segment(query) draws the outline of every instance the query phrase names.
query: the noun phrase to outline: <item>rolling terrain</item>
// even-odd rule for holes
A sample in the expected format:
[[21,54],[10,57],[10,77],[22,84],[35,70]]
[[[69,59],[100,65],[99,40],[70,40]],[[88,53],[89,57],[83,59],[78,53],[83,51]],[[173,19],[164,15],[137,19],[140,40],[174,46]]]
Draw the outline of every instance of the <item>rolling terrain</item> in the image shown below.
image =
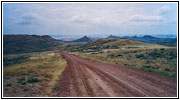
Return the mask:
[[84,58],[92,61],[96,61],[106,63],[122,66],[130,67],[144,70],[169,76],[176,77],[177,71],[177,48],[175,47],[164,46],[164,45],[151,44],[135,41],[137,40],[117,39],[108,39],[104,38],[106,39],[99,39],[77,47],[70,47],[69,49],[72,53],[73,54],[78,55]]
[[149,44],[141,42],[135,41],[135,40],[119,39],[112,39],[105,38],[101,39],[95,40],[94,41],[86,43],[86,44],[74,47],[70,47],[66,49],[73,52],[93,52],[100,51],[106,49],[119,49],[134,48],[146,48],[148,46],[157,46],[155,45]]
[[45,97],[45,96],[62,97],[177,97],[177,47],[155,44],[141,42],[136,40],[104,38],[96,40],[91,40],[86,36],[76,40],[77,41],[63,41],[54,39],[47,35],[43,36],[33,35],[12,35],[6,36],[3,37],[3,95],[6,97],[36,97],[40,96]]

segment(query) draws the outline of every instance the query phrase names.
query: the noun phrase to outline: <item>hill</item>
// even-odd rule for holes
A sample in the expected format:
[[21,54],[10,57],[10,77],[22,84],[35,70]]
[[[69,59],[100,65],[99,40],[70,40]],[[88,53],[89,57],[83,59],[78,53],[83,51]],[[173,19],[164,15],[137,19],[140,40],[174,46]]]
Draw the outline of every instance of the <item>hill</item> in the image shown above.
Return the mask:
[[89,37],[85,36],[81,38],[73,41],[71,42],[91,42],[92,41]]
[[143,42],[148,43],[158,44],[162,45],[171,46],[176,46],[177,44],[177,38],[161,38],[155,37],[148,35],[146,35],[142,37],[135,37],[137,38],[132,37],[124,38],[127,39],[131,39]]
[[36,35],[3,35],[3,54],[11,54],[22,53],[37,52],[51,50],[58,46],[62,45],[63,43],[64,42],[58,41],[56,40],[47,35],[42,36]]
[[[91,61],[95,61],[112,64],[122,66],[130,67],[139,69],[151,72],[168,76],[176,77],[177,73],[177,48],[175,47],[171,47],[160,45],[141,42],[135,40],[125,39],[113,39],[103,38],[105,39],[101,39],[94,41],[88,43],[75,48],[70,48],[69,50],[74,54]],[[147,36],[143,37],[146,38],[151,38],[153,37]],[[138,37],[133,37],[136,38]]]
[[111,36],[106,37],[108,38],[112,38],[110,39],[115,38],[116,39],[117,38],[128,39],[135,40],[146,43],[150,43],[163,45],[170,46],[177,46],[177,38],[169,38],[165,37],[167,38],[154,37],[150,35],[144,35],[143,37],[133,36],[126,36],[122,37],[110,35]]
[[106,38],[113,38],[111,39],[115,38],[113,39],[117,38],[121,38],[118,36],[110,35]]
[[150,44],[149,44],[141,42],[135,40],[121,39],[112,39],[105,38],[101,39],[95,40],[86,44],[74,47],[65,48],[68,50],[74,52],[78,51],[89,52],[100,51],[106,49],[119,49],[134,48],[140,48],[144,47],[143,48],[151,46],[156,46],[158,45]]

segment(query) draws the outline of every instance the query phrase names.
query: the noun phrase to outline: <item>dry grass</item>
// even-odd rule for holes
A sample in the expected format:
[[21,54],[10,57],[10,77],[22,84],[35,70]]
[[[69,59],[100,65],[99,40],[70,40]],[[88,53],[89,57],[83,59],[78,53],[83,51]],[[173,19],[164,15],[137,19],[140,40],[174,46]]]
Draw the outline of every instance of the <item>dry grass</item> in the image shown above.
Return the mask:
[[45,92],[46,90],[46,93],[42,93],[47,96],[52,93],[51,92],[52,89],[56,83],[56,81],[60,79],[60,77],[65,69],[67,64],[66,60],[62,58],[62,56],[53,52],[40,52],[42,53],[37,53],[27,54],[31,56],[30,57],[27,61],[20,63],[16,64],[6,67],[4,67],[3,72],[3,74],[4,78],[9,77],[15,77],[24,75],[29,76],[36,75],[38,79],[38,77],[44,77],[45,80],[40,80],[41,88],[42,86]]
[[[147,48],[140,48],[122,49],[105,49],[100,52],[95,52],[81,53],[79,52],[73,53],[80,56],[84,58],[92,61],[96,61],[106,63],[122,66],[131,67],[139,69],[151,69],[155,72],[163,72],[167,73],[168,76],[176,76],[177,68],[177,48],[163,47],[164,49],[161,50],[162,47],[157,45],[153,47],[151,47],[151,46]],[[137,56],[141,56],[142,54],[142,58]]]
[[62,66],[59,68],[57,68],[53,71],[47,74],[51,76],[51,78],[49,79],[51,79],[49,83],[48,82],[47,94],[50,95],[53,87],[54,87],[57,82],[57,80],[59,80],[61,76],[67,65],[67,62],[63,60],[60,64],[59,62],[59,66]]

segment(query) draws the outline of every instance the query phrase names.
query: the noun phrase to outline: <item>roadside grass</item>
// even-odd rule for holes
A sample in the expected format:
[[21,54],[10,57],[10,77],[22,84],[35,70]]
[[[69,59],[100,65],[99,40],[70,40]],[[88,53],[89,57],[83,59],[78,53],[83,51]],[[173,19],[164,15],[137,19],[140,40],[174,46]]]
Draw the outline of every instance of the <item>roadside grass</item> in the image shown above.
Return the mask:
[[105,49],[101,51],[91,52],[84,53],[78,52],[72,52],[72,54],[78,55],[82,57],[83,58],[93,61],[101,62],[106,63],[122,66],[130,67],[139,69],[155,73],[172,77],[176,77],[177,71],[177,48],[173,48],[167,47],[162,48],[161,46],[154,46],[156,47],[140,48],[121,49]]
[[27,59],[30,57],[27,55],[20,55],[18,56],[7,56],[3,57],[3,66],[6,67],[11,65],[16,64],[27,61]]
[[[17,79],[17,81],[21,84],[27,84],[25,85],[32,84],[39,84],[42,89],[47,93],[42,93],[45,97],[45,95],[47,96],[51,94],[52,89],[57,82],[61,76],[66,67],[67,63],[65,59],[63,59],[61,55],[55,53],[50,51],[46,52],[35,53],[23,54],[29,57],[25,61],[8,65],[8,67],[4,66],[3,69],[3,75],[4,79],[11,80],[12,78],[19,77],[27,77],[21,80]],[[23,55],[12,55],[15,57],[21,56]],[[38,89],[37,93],[39,91]],[[28,87],[30,88],[32,87]],[[27,89],[29,90],[31,89]]]
[[177,77],[177,73],[172,73],[164,72],[152,69],[148,68],[143,68],[142,66],[141,70],[142,70],[155,73],[158,74],[164,75],[164,76]]

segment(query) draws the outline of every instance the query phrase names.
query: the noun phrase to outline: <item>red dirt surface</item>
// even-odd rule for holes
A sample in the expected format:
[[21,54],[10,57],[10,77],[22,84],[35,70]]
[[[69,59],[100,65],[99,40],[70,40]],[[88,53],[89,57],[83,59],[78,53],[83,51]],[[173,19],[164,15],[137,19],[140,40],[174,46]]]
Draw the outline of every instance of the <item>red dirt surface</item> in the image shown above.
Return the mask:
[[58,92],[56,96],[65,97],[176,97],[177,95],[177,79],[172,77],[163,76],[161,75],[132,68],[125,67],[108,64],[101,63],[89,61],[76,56],[65,53],[62,54],[68,62],[68,66],[65,70],[64,74],[58,84],[61,88]]

